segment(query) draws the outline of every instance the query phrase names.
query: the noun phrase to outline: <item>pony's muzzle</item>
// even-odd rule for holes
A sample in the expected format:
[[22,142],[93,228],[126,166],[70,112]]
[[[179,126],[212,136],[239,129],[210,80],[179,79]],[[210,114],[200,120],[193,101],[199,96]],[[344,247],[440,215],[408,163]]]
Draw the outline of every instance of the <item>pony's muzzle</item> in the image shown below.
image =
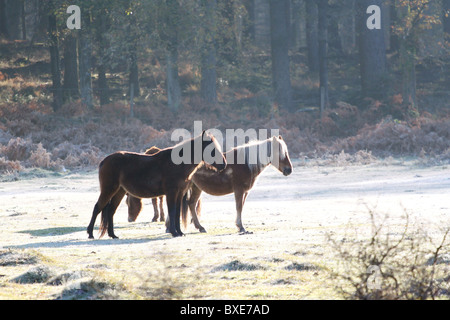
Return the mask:
[[292,172],[292,168],[288,167],[287,167],[283,169],[283,175],[286,176],[290,175]]

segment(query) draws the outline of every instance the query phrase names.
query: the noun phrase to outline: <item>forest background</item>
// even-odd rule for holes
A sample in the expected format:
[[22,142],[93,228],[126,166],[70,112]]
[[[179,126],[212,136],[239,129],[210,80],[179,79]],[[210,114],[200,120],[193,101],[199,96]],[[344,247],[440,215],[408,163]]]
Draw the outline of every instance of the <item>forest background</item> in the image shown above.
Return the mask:
[[[279,129],[289,148],[292,158],[310,159],[340,155],[366,162],[377,157],[418,157],[434,163],[450,162],[450,0],[229,0],[157,0],[153,1],[69,0],[0,0],[0,171],[8,177],[16,176],[29,168],[40,168],[57,172],[82,168],[95,168],[106,154],[119,150],[141,152],[152,145],[166,147],[175,143],[169,139],[174,128],[193,129],[194,121],[201,120],[204,128],[231,129]],[[76,11],[66,10],[71,4],[80,7],[80,29],[72,29],[77,18]],[[379,7],[379,12],[366,10],[373,5]],[[380,27],[371,29],[367,25],[378,23]]]

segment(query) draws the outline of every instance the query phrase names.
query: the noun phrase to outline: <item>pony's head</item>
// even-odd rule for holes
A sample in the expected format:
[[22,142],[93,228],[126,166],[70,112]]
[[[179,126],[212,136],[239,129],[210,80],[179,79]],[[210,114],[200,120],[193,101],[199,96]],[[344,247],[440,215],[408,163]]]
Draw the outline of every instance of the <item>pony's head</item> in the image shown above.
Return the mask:
[[272,165],[280,171],[283,175],[287,176],[291,174],[293,170],[289,155],[287,146],[283,139],[281,135],[272,137],[272,154],[273,156],[272,161]]
[[202,159],[205,165],[213,169],[214,170],[221,171],[225,169],[227,164],[225,157],[223,154],[222,149],[220,145],[216,139],[212,134],[207,132],[204,130],[201,135],[202,147]]

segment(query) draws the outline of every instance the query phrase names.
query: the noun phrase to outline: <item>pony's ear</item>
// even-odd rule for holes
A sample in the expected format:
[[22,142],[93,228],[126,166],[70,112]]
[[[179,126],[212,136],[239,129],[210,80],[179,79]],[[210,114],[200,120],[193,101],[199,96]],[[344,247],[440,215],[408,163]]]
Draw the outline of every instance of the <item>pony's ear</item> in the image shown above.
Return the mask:
[[203,130],[202,133],[202,137],[206,134],[206,130]]
[[283,140],[281,134],[280,136],[279,134],[278,139]]

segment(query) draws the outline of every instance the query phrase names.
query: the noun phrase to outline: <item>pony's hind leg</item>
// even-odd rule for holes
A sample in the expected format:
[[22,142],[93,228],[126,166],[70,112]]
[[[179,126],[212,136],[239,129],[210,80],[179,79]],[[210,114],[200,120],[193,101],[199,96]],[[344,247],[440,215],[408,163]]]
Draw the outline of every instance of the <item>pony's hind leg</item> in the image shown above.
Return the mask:
[[199,230],[199,232],[203,233],[207,233],[204,227],[200,224],[198,217],[200,213],[201,203],[200,205],[201,201],[200,197],[202,192],[195,184],[193,184],[191,190],[191,194],[189,198],[188,203],[189,209],[191,213],[192,221],[194,224],[195,228]]
[[161,222],[165,221],[164,204],[164,197],[162,196],[160,197],[159,198],[159,208],[160,222]]
[[180,229],[180,215],[181,201],[181,197],[176,193],[167,193],[166,198],[168,210],[168,218],[166,222],[166,226],[173,237],[183,236],[183,234]]
[[119,205],[126,193],[125,189],[120,188],[112,198],[108,205],[106,206],[102,212],[102,223],[100,227],[101,234],[100,237],[103,236],[106,231],[108,232],[108,236],[114,239],[119,238],[114,234],[113,225],[113,217]]
[[87,231],[89,239],[94,239],[93,232],[95,221],[98,215],[101,211],[101,209],[99,209],[99,203],[97,202],[94,207],[92,215],[91,220],[87,228]]
[[87,232],[89,236],[89,239],[94,239],[93,232],[93,230],[95,223],[97,217],[100,212],[105,209],[105,208],[108,204],[112,196],[112,194],[102,192],[100,195],[98,200],[94,207],[91,219],[89,224],[87,228]]

